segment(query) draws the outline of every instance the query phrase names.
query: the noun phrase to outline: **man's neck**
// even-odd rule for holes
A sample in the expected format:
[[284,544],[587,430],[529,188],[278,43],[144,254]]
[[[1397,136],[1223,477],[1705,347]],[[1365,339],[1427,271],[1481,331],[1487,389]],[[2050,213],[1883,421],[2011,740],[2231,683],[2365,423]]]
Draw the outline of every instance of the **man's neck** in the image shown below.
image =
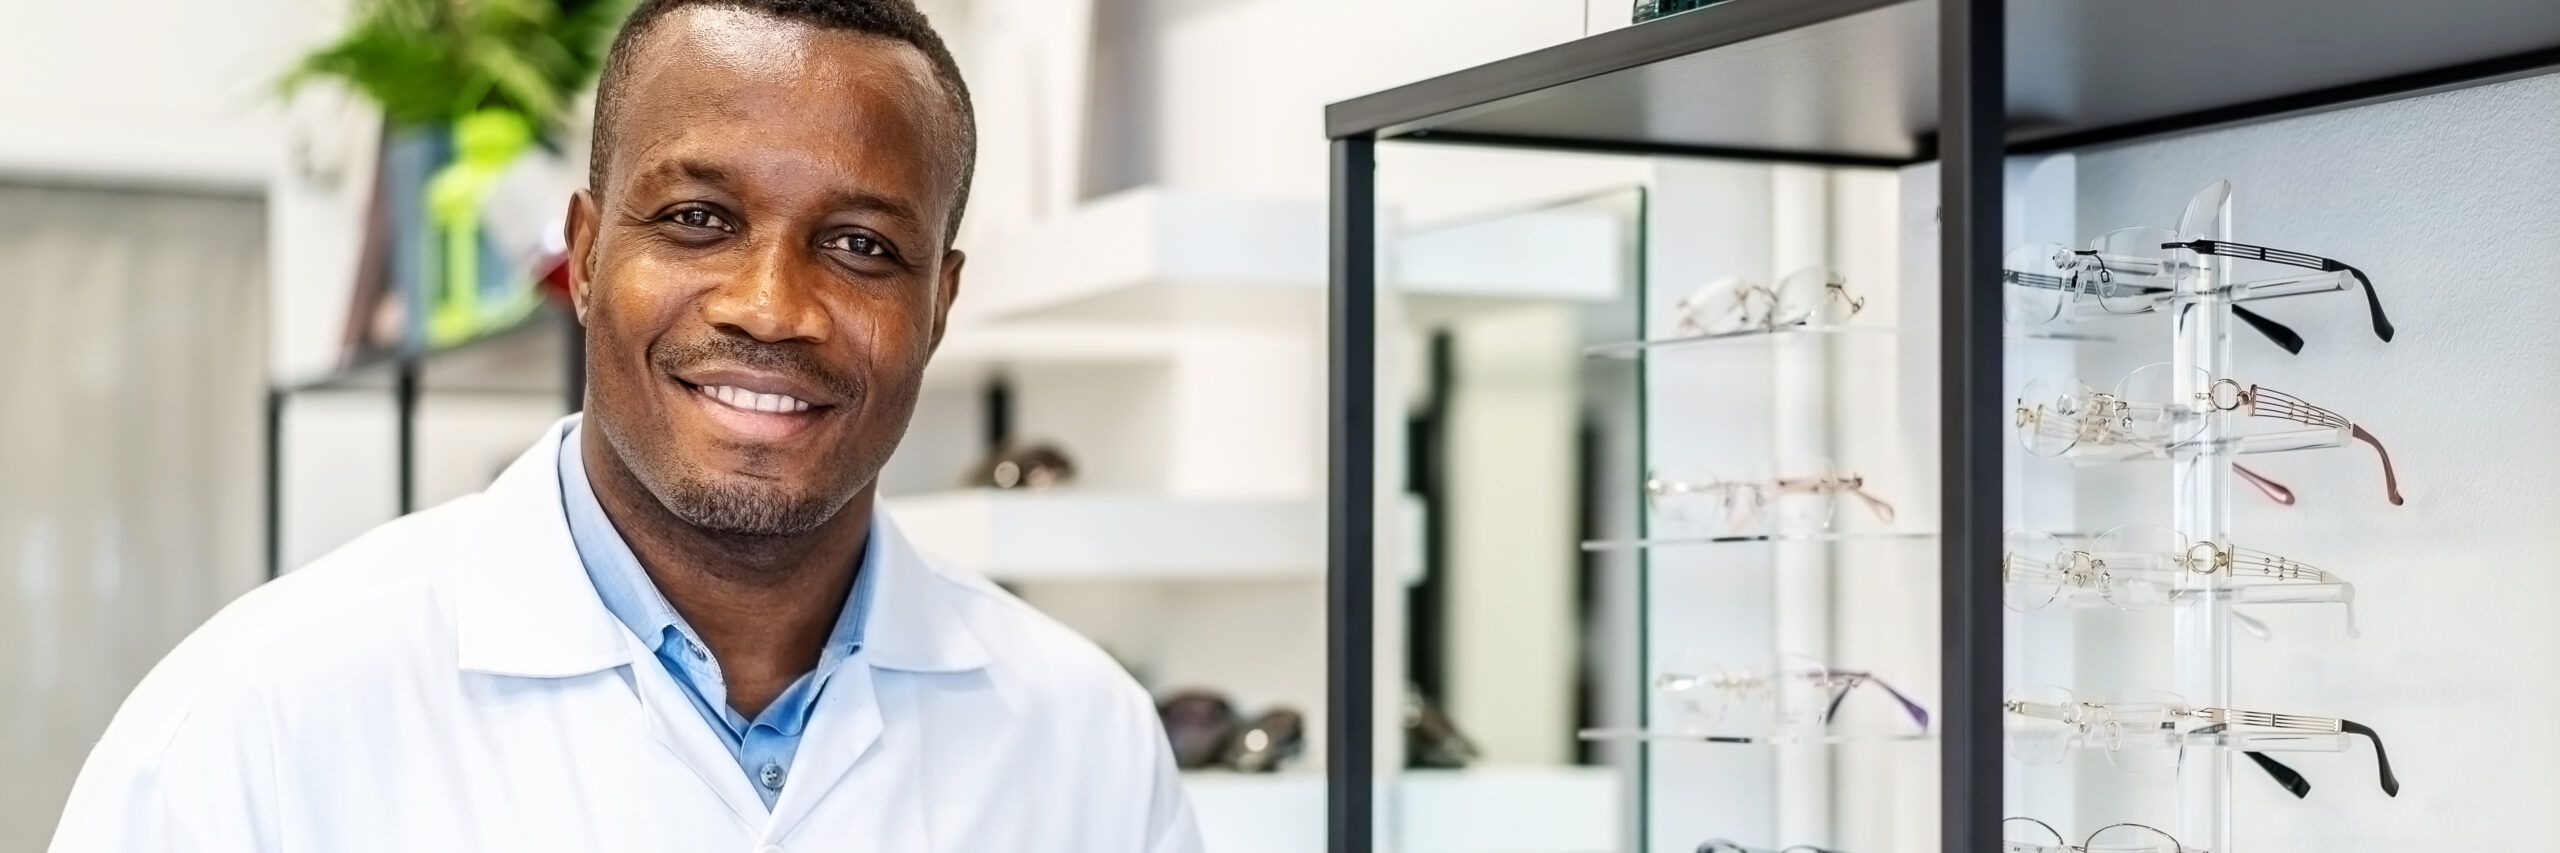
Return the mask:
[[599,504],[659,591],[709,647],[720,666],[730,706],[751,719],[800,676],[814,668],[848,598],[868,535],[873,493],[868,487],[819,528],[802,535],[777,537],[741,536],[704,531],[671,514],[623,463],[597,430],[582,430],[581,453]]

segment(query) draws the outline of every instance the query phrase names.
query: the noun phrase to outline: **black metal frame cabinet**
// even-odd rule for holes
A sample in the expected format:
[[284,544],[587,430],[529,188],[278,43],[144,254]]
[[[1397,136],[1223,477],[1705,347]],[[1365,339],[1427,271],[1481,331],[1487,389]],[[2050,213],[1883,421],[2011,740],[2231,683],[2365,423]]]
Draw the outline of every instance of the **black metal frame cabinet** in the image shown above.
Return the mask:
[[1900,166],[1935,161],[1940,165],[1942,706],[1943,851],[1998,849],[2002,789],[2000,592],[1995,574],[1963,568],[1995,564],[2000,547],[2002,315],[1994,282],[2000,260],[2004,161],[2011,155],[2064,151],[2353,106],[2543,73],[2560,66],[2560,17],[2545,4],[2471,0],[2416,4],[2390,0],[1734,0],[1330,105],[1325,121],[1332,142],[1331,375],[1329,533],[1329,836],[1335,853],[1371,849],[1373,829],[1373,595],[1376,295],[1374,146],[1386,140],[1827,165]]

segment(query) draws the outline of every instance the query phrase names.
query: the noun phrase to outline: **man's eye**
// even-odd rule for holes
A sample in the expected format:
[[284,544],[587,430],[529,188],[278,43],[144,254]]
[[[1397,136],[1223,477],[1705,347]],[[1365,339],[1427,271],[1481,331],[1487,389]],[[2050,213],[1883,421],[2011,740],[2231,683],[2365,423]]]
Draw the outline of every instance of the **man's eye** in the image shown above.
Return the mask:
[[709,210],[702,208],[688,208],[678,211],[670,216],[671,221],[684,226],[698,228],[715,228],[723,230],[730,230],[730,226],[725,219]]
[[888,255],[886,247],[877,239],[868,235],[858,234],[847,234],[832,239],[825,244],[826,248],[849,252],[860,256],[875,257]]

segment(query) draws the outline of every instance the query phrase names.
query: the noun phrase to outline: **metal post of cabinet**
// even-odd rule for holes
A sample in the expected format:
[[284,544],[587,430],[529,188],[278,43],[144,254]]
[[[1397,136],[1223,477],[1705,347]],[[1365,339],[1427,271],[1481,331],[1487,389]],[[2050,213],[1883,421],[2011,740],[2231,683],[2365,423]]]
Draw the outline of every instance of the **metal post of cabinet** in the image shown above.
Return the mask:
[[1942,646],[1942,851],[1981,851],[1999,848],[2002,795],[2002,612],[1998,574],[2003,486],[2000,407],[2003,367],[2000,293],[1993,286],[2001,257],[2005,104],[2005,13],[2003,0],[1939,0],[1941,236],[1941,276]]
[[1331,250],[1329,317],[1330,412],[1327,623],[1328,639],[1327,742],[1329,853],[1364,853],[1373,844],[1373,728],[1375,505],[1375,224],[1374,137],[1358,135],[1332,141]]
[[395,480],[397,492],[395,502],[398,514],[404,516],[413,511],[415,500],[417,418],[420,390],[421,356],[404,352],[396,361],[394,382],[396,462]]

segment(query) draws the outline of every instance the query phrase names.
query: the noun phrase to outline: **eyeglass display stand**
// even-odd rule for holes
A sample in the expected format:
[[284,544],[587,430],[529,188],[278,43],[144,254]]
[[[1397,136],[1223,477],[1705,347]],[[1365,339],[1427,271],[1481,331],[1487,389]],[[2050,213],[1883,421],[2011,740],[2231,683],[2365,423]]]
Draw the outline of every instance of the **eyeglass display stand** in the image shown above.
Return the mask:
[[[2234,616],[2228,596],[2199,596],[2182,601],[2173,610],[2172,668],[2175,691],[2204,706],[2230,707]],[[2170,307],[2174,338],[2172,358],[2180,396],[2208,393],[2195,367],[2211,378],[2232,376],[2229,341],[2233,317],[2220,289],[2230,265],[2219,257],[2199,254],[2199,274],[2186,281],[2196,298]],[[2221,853],[2231,853],[2231,749],[2201,749],[2180,763],[2177,776],[2175,832],[2186,844]],[[2233,488],[2230,455],[2205,451],[2173,465],[2170,523],[2190,541],[2227,542]],[[2206,417],[2204,433],[2195,440],[2203,449],[2226,445],[2227,417]],[[2216,239],[2232,240],[2233,216],[2230,196],[2225,194],[2215,219]],[[2337,430],[2324,430],[2335,443]]]

